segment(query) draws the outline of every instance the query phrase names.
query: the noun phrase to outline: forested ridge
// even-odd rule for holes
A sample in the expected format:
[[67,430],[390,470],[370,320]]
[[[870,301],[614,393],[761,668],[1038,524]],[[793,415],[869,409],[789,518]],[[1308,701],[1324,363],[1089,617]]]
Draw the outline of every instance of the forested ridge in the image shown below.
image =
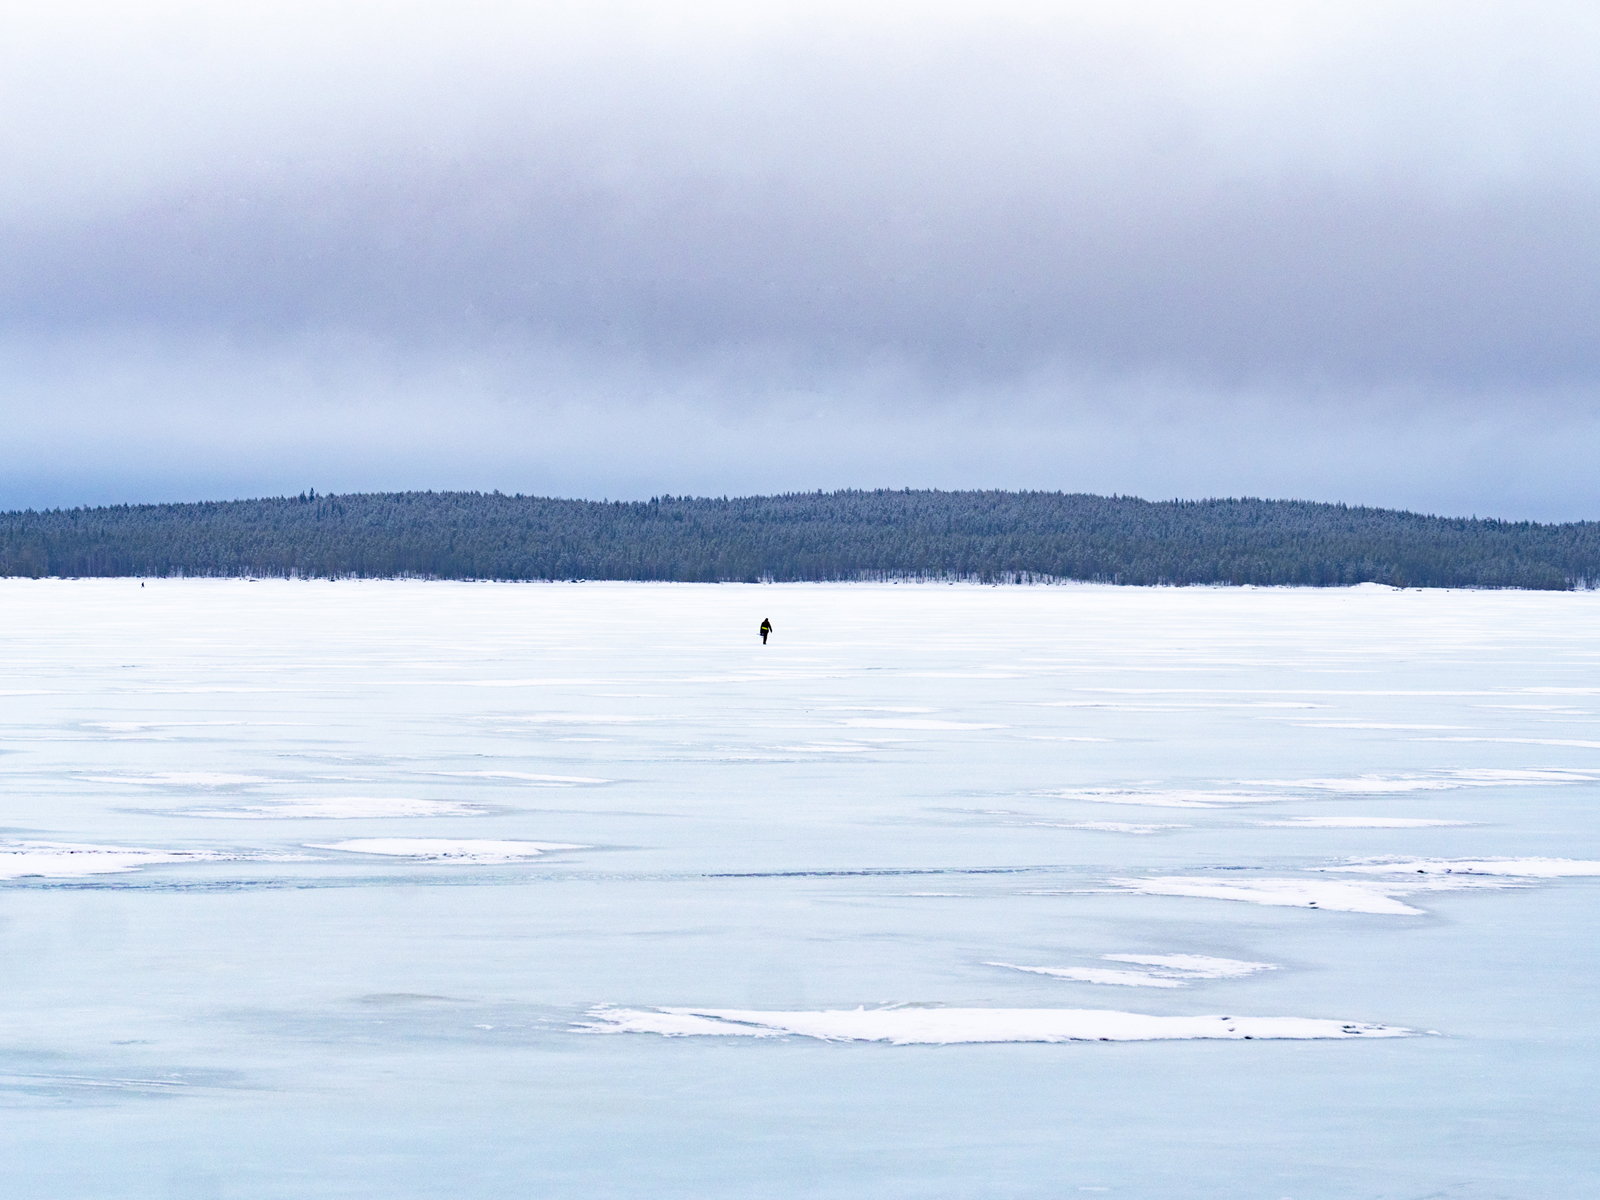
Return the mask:
[[600,502],[464,492],[422,492],[299,496],[236,501],[20,511],[0,514],[0,576],[256,576],[707,581],[958,578],[994,581],[1065,579],[1131,584],[1345,585],[1371,581],[1399,585],[1557,589],[1600,585],[1600,522],[1558,524],[1451,518],[1311,502],[1244,499],[1152,502],[1134,498],[1039,492],[876,490],[734,498],[660,497],[644,502]]

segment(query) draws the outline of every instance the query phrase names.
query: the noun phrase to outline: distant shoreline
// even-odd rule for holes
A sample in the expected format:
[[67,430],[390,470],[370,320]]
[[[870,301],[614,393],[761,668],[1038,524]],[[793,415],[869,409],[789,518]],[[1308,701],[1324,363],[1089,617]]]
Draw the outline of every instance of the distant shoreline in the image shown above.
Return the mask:
[[1600,521],[1552,524],[1428,516],[1402,511],[1299,501],[1244,499],[1161,501],[1050,492],[853,490],[720,499],[665,496],[642,502],[602,502],[468,492],[369,493],[0,513],[0,577],[307,577],[726,582],[968,581],[981,583],[1082,582],[1133,585],[1345,586],[1369,582],[1405,587],[1460,587],[1559,590],[1600,586]]

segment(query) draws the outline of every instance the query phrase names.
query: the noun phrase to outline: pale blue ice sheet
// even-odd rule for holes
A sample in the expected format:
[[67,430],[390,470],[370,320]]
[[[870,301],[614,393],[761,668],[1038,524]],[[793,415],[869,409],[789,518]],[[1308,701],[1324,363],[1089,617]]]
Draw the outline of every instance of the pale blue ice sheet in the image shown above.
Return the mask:
[[[145,866],[134,873],[0,882],[0,1080],[7,1196],[1065,1196],[1369,1197],[1586,1196],[1594,1190],[1596,889],[1588,877],[1410,896],[1424,916],[1384,916],[1108,891],[1109,880],[1164,875],[1300,879],[1358,856],[1600,858],[1595,783],[1472,782],[1463,772],[1600,772],[1600,604],[1592,594],[909,586],[720,586],[4,581],[4,839],[281,856]],[[922,1046],[574,1033],[593,1005],[820,1010],[884,1003],[1342,1018],[1440,1033],[1393,1041]],[[1164,990],[1079,983],[985,965],[1111,967],[1101,956],[1184,953],[1275,963],[1280,969]],[[305,848],[354,838],[519,839],[589,845],[524,864],[438,864]],[[385,796],[481,805],[485,815],[285,820],[183,815]],[[1153,793],[1267,792],[1279,799],[1206,808],[1064,800],[1049,792],[1121,788]],[[1302,816],[1434,818],[1474,824],[1400,830],[1263,825]],[[1364,777],[1419,786],[1368,793],[1278,782]],[[1084,822],[1185,825],[1145,835],[1059,827]],[[512,775],[606,779],[565,787]]]

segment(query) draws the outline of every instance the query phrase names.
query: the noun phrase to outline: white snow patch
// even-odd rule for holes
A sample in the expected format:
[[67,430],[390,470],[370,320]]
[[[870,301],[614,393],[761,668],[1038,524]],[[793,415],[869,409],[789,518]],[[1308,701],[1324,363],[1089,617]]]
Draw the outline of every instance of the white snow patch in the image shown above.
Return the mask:
[[663,720],[667,718],[656,716],[613,715],[599,714],[538,714],[536,715],[510,715],[481,718],[485,720],[530,723],[567,724],[592,725],[644,723]]
[[1038,793],[1052,798],[1129,805],[1184,808],[1216,808],[1248,803],[1275,802],[1284,798],[1278,795],[1255,793],[1225,792],[1183,789],[1150,790],[1140,789],[1089,788],[1085,789],[1070,789]]
[[583,845],[512,840],[473,840],[386,838],[348,839],[330,844],[309,844],[309,848],[403,857],[427,861],[442,861],[472,863],[506,863],[535,858],[552,851],[585,849]]
[[1278,969],[1276,964],[1192,954],[1143,955],[1111,954],[1102,956],[1104,960],[1146,965],[1180,973],[1187,978],[1239,978],[1263,971]]
[[1347,829],[1391,829],[1437,827],[1457,827],[1475,824],[1467,821],[1415,818],[1353,817],[1306,817],[1292,818],[1280,821],[1258,822],[1261,827],[1329,828]]
[[1408,858],[1387,857],[1355,860],[1345,865],[1322,868],[1322,870],[1387,875],[1430,875],[1550,878],[1600,875],[1600,861],[1589,861],[1539,857],[1458,859]]
[[1388,890],[1376,885],[1283,879],[1265,879],[1242,883],[1184,877],[1113,880],[1116,885],[1141,894],[1240,901],[1268,906],[1292,906],[1361,913],[1400,915],[1421,915],[1423,911],[1403,903],[1389,894]]
[[[1463,729],[1468,727],[1456,725],[1385,723],[1369,722],[1337,721],[1320,721],[1316,722],[1294,721],[1294,726],[1301,728],[1344,729],[1361,730],[1421,730],[1430,731]],[[1425,740],[1457,741],[1478,740],[1469,738],[1422,739]]]
[[506,771],[437,771],[428,773],[435,776],[466,778],[507,779],[547,786],[567,786],[604,784],[615,782],[609,779],[590,777],[569,776]]
[[844,721],[844,726],[856,728],[876,728],[901,730],[966,731],[1001,729],[1007,726],[1000,724],[931,720],[905,719],[850,718]]
[[909,714],[926,714],[938,711],[938,709],[929,707],[903,706],[826,706],[819,711],[838,712],[879,712]]
[[271,783],[276,781],[266,777],[250,775],[198,771],[194,772],[163,772],[147,774],[95,775],[76,776],[79,781],[117,784],[130,783],[143,785],[189,787],[217,787]]
[[1362,794],[1393,793],[1426,790],[1446,790],[1468,786],[1456,780],[1429,775],[1388,776],[1378,775],[1364,775],[1350,778],[1317,778],[1244,781],[1256,785]]
[[1183,979],[1163,973],[1087,967],[1032,967],[1002,962],[989,962],[984,965],[1000,967],[1077,982],[1111,985],[1168,988],[1181,988],[1188,985]]
[[1600,778],[1600,771],[1568,768],[1494,769],[1473,768],[1392,775],[1373,774],[1349,777],[1240,781],[1250,785],[1317,790],[1359,794],[1374,794],[1520,784],[1544,785],[1593,782]]
[[345,797],[324,799],[292,799],[226,808],[183,811],[180,815],[207,818],[260,819],[350,819],[405,817],[482,816],[489,810],[481,805],[455,801],[400,798],[365,798]]
[[805,1036],[830,1041],[868,1041],[907,1045],[935,1045],[1018,1042],[1297,1039],[1340,1039],[1413,1036],[1411,1029],[1328,1019],[1289,1017],[1161,1016],[1105,1010],[1051,1009],[902,1008],[791,1012],[686,1008],[632,1009],[604,1006],[593,1009],[579,1028],[593,1033],[651,1033],[669,1036]]
[[1422,915],[1423,911],[1397,898],[1419,891],[1457,890],[1481,887],[1500,888],[1518,885],[1458,873],[1447,879],[1439,876],[1367,882],[1294,879],[1257,879],[1245,882],[1189,877],[1160,877],[1112,880],[1112,884],[1140,894],[1233,900],[1269,906],[1291,906],[1357,913],[1392,915]]
[[814,742],[802,744],[774,746],[774,750],[785,753],[846,754],[863,753],[878,748],[874,745],[863,742]]
[[253,858],[277,861],[293,861],[304,856],[252,855],[207,851],[192,851],[37,841],[7,841],[0,844],[0,880],[31,877],[62,878],[133,871],[146,866],[184,862],[225,861]]
[[986,964],[1074,981],[1100,984],[1165,988],[1181,988],[1196,980],[1244,977],[1261,971],[1278,969],[1273,964],[1189,954],[1151,955],[1108,954],[1101,956],[1103,961],[1125,963],[1146,968],[1142,970],[1133,970],[1087,967],[1032,967],[1000,962],[990,962]]
[[1476,737],[1460,736],[1415,739],[1421,741],[1448,742],[1456,743],[1471,742],[1536,745],[1593,749],[1600,749],[1600,741],[1544,738]]
[[1094,822],[1060,823],[1037,821],[1023,823],[1029,826],[1069,829],[1079,829],[1140,835],[1151,834],[1164,830],[1192,828],[1188,825],[1172,823],[1140,824],[1116,822]]

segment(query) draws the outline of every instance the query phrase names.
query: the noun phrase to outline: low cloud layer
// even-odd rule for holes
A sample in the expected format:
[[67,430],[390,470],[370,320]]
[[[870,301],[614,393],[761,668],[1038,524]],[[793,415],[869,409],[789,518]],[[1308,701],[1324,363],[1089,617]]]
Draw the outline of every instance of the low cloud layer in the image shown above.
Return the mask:
[[1600,515],[1600,493],[1580,451],[1600,430],[1600,348],[1590,331],[1600,288],[1600,160],[1584,127],[1600,86],[1597,18],[1578,6],[1220,6],[1145,4],[1106,19],[1094,6],[882,8],[869,20],[824,7],[563,8],[399,6],[381,27],[359,8],[86,7],[6,19],[3,99],[22,115],[0,138],[14,169],[0,188],[0,394],[12,433],[0,451],[5,506],[355,488],[468,487],[610,497],[850,486],[1005,486],[1163,495],[1270,494],[1554,520]]

